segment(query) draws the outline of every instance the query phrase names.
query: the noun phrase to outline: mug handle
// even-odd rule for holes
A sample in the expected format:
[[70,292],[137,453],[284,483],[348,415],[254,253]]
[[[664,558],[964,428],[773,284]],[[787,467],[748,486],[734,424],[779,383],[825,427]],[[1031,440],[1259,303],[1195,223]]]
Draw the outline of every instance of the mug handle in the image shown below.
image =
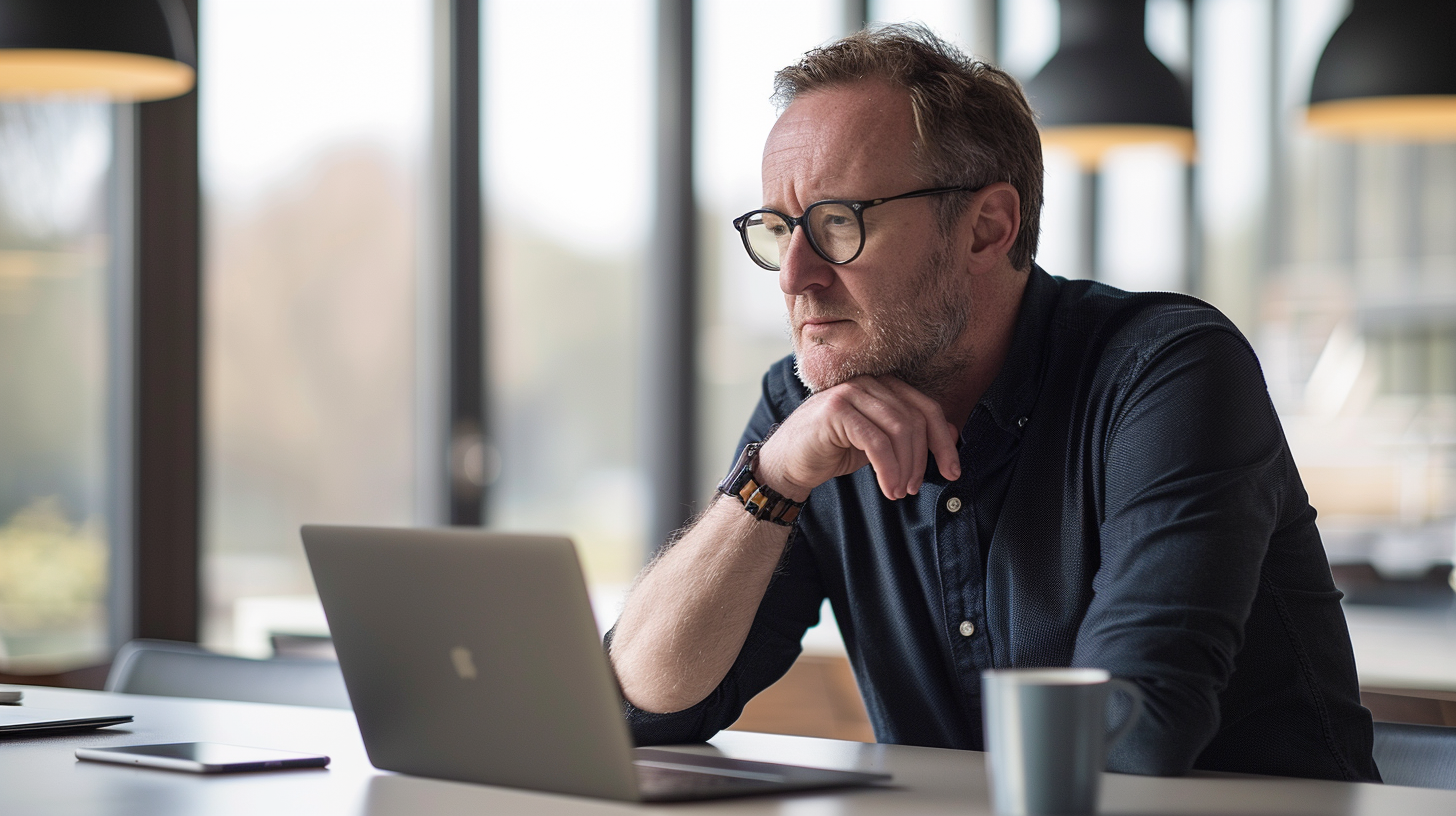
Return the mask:
[[1140,689],[1132,682],[1115,677],[1108,680],[1111,690],[1124,692],[1130,699],[1132,703],[1132,707],[1122,723],[1107,736],[1107,746],[1112,746],[1122,739],[1138,721],[1144,708],[1144,696]]

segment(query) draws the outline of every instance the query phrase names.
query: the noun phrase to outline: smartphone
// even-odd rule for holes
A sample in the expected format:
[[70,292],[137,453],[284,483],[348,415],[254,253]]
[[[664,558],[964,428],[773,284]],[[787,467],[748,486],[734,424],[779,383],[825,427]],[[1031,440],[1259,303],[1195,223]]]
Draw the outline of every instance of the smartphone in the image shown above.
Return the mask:
[[169,744],[89,748],[78,748],[75,753],[78,759],[158,768],[204,774],[260,771],[293,768],[318,768],[327,766],[331,760],[328,756],[304,754],[267,749],[211,743],[177,743]]

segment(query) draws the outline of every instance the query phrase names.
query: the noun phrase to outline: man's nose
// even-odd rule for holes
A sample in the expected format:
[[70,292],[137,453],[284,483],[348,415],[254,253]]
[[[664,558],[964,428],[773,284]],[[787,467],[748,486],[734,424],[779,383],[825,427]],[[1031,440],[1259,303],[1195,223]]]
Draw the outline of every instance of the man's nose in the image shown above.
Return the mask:
[[789,243],[780,259],[780,269],[779,278],[781,290],[788,295],[798,295],[816,287],[822,288],[831,285],[835,272],[834,267],[815,252],[804,227],[800,226],[792,232]]

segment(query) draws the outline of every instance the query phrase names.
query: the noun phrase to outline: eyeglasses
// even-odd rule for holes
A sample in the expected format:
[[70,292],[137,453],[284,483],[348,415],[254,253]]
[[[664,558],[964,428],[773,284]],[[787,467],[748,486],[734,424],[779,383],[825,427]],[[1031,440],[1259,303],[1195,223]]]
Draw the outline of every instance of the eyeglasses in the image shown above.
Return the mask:
[[832,264],[841,265],[855,260],[863,251],[866,239],[863,210],[892,201],[958,192],[975,192],[980,188],[960,187],[941,187],[918,190],[895,196],[870,200],[823,200],[809,205],[802,216],[796,218],[772,209],[753,210],[734,220],[733,224],[740,234],[746,250],[756,265],[771,271],[779,271],[781,259],[787,251],[794,228],[804,225],[811,246],[820,257]]

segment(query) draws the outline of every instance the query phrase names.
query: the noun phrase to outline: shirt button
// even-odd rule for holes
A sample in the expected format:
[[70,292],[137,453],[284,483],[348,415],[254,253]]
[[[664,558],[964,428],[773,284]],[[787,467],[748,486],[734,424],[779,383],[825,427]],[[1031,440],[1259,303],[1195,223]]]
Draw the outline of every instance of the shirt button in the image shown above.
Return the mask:
[[969,637],[975,633],[975,624],[968,620],[960,623],[959,627],[959,631],[962,636]]
[[946,508],[949,512],[954,513],[958,512],[962,507],[962,501],[957,497],[952,496],[948,499],[945,505]]
[[1017,424],[1018,428],[1022,428],[1026,425],[1028,421],[1028,417],[1022,416],[1017,420]]

